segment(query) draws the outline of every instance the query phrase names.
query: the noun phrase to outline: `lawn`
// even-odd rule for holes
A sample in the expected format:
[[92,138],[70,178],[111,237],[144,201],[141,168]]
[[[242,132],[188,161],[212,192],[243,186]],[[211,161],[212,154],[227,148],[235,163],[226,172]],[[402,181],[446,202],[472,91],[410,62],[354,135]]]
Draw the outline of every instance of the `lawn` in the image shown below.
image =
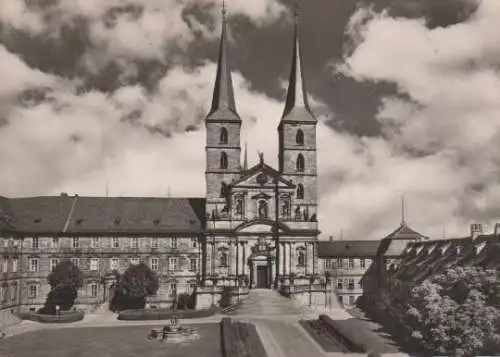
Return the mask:
[[133,326],[68,328],[44,330],[26,333],[6,339],[0,341],[0,357],[7,357],[101,357],[136,357],[140,356],[159,357],[221,357],[220,336],[220,324],[197,324],[191,326],[198,330],[200,338],[189,343],[169,344],[147,340],[147,336],[152,328],[161,326]]

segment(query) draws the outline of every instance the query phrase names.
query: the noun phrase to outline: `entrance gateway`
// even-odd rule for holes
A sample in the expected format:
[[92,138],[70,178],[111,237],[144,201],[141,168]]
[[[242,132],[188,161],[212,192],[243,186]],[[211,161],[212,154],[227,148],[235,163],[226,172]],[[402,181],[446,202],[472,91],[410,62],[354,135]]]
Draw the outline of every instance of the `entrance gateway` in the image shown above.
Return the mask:
[[250,288],[271,288],[273,283],[274,261],[274,256],[273,251],[274,247],[262,237],[260,237],[257,245],[252,248],[253,252],[248,261],[250,270]]

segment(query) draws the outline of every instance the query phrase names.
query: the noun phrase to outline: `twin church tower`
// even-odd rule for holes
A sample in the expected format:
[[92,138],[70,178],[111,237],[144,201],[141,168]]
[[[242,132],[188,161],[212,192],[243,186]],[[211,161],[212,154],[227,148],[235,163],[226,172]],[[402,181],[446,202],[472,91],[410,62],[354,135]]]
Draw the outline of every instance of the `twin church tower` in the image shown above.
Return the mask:
[[[241,162],[241,137],[242,119],[237,110],[228,55],[227,24],[224,8],[222,14],[222,27],[217,70],[211,107],[206,119],[206,232],[207,250],[206,275],[251,275],[251,286],[264,287],[279,276],[287,276],[292,273],[304,276],[317,273],[317,238],[319,233],[317,218],[317,166],[316,131],[317,121],[309,106],[302,64],[302,55],[300,43],[298,14],[295,10],[295,23],[290,74],[285,106],[278,128],[279,152],[279,166],[277,170],[266,164],[261,153],[259,164],[251,168],[247,167],[246,149],[243,166]],[[229,251],[228,258],[234,257],[228,271],[218,271],[217,257],[224,250]]]

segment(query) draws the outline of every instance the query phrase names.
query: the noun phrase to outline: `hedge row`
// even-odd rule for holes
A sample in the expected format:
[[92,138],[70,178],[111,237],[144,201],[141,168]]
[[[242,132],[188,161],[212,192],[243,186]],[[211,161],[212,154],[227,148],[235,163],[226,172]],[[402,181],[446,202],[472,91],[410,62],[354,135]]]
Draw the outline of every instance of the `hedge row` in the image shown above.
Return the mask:
[[34,312],[22,312],[18,314],[19,318],[23,320],[27,320],[44,323],[68,323],[75,322],[83,320],[85,314],[84,311],[79,310],[75,311],[60,311],[60,313],[55,315],[47,314],[42,314]]
[[212,308],[201,310],[178,310],[174,311],[168,308],[163,309],[148,309],[126,310],[119,312],[118,316],[118,320],[137,320],[135,321],[144,320],[164,320],[173,318],[175,316],[180,319],[199,318],[208,317],[212,316],[216,314],[218,310],[216,308]]
[[222,353],[223,357],[267,357],[267,354],[256,329],[254,325],[250,323],[238,322],[231,320],[231,318],[223,318],[221,321],[221,337]]

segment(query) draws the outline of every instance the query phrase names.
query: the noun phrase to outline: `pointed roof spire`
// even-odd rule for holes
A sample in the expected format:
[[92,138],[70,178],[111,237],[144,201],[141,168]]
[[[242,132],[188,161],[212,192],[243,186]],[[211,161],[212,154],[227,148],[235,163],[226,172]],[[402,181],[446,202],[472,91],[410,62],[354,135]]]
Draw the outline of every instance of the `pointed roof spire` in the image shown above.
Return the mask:
[[[297,117],[297,120],[309,120],[316,121],[309,107],[302,65],[302,55],[300,47],[299,28],[299,7],[298,0],[294,0],[294,21],[295,25],[294,34],[294,41],[293,54],[286,100],[283,116],[283,120],[286,117],[295,109],[305,110],[310,115],[301,115]],[[287,120],[294,119],[289,117]]]
[[[239,119],[236,110],[233,87],[227,52],[227,38],[226,9],[225,2],[223,1],[221,10],[222,16],[222,25],[220,42],[218,63],[215,83],[213,93],[211,108],[208,117],[212,116],[215,112],[222,111],[226,112],[229,111],[229,119],[234,119],[234,115]],[[226,118],[227,114],[223,117]]]
[[247,142],[245,142],[244,159],[243,166],[243,170],[248,170],[248,159],[247,146]]
[[405,199],[403,194],[401,197],[401,226],[406,226],[407,224],[405,218]]

